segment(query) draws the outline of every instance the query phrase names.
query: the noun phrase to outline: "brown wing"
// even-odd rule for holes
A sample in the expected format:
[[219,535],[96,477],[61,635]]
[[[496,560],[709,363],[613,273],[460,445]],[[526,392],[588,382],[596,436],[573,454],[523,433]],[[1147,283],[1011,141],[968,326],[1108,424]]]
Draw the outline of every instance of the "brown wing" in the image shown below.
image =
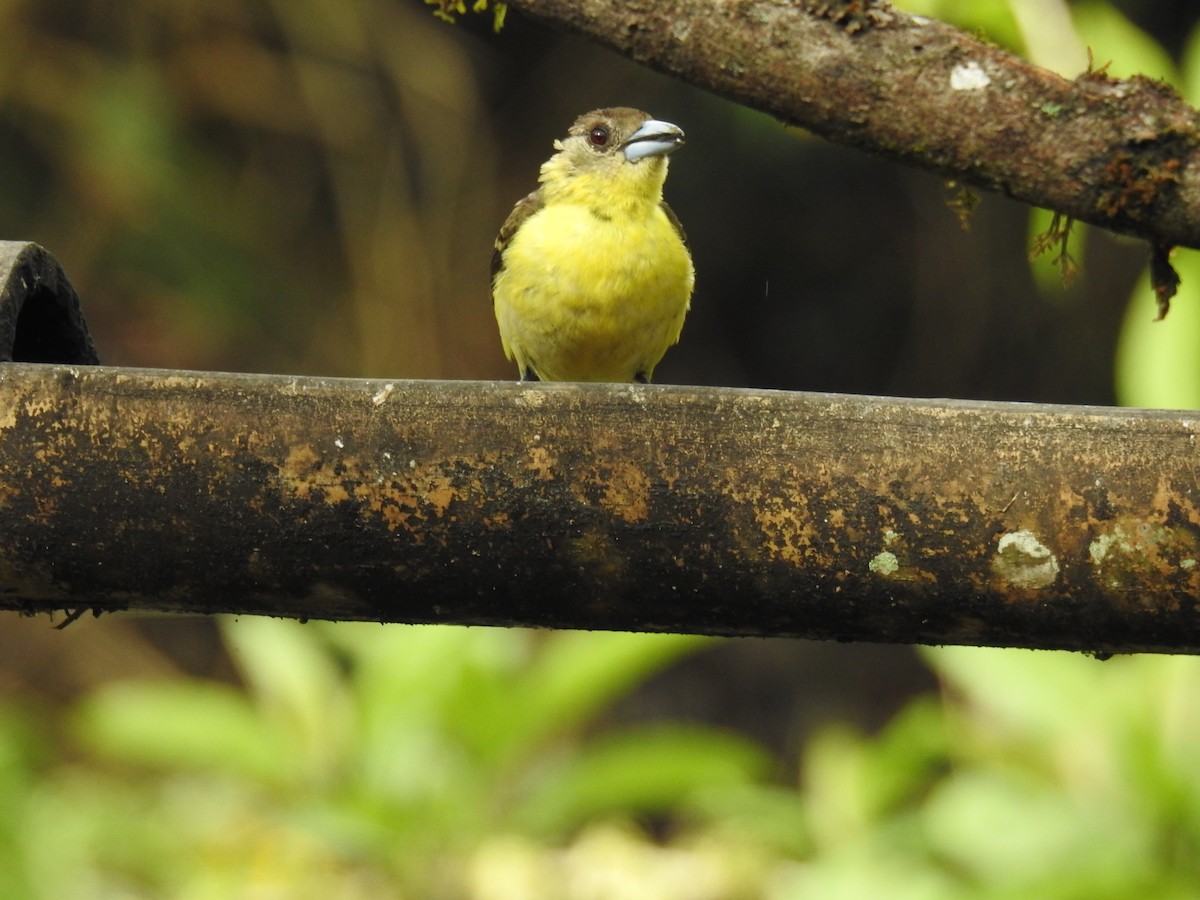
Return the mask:
[[518,202],[513,209],[502,226],[495,241],[491,265],[491,281],[494,286],[496,276],[503,267],[503,253],[515,233],[526,220],[545,205],[539,191],[534,191]]
[[683,227],[680,221],[668,204],[663,200],[660,205],[668,219],[675,229],[679,237],[685,246],[687,245],[687,238]]

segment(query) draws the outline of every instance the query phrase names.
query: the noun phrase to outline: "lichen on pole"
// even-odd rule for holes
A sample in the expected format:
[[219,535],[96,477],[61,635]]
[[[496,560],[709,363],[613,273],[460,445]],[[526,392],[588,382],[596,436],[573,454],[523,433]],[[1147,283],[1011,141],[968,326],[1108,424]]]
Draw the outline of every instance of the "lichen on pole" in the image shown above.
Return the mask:
[[0,505],[7,525],[0,536],[0,607],[28,612],[69,609],[217,612],[392,622],[434,622],[1061,648],[1103,652],[1200,651],[1200,522],[1196,417],[1183,413],[881,398],[686,387],[357,380],[11,364],[0,367]]

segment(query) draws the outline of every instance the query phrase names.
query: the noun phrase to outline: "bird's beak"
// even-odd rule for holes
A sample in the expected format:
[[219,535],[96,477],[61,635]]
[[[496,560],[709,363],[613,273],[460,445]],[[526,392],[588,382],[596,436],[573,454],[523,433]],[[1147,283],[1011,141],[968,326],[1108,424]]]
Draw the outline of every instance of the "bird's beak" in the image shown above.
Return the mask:
[[627,139],[622,148],[627,161],[634,163],[643,158],[654,156],[665,156],[684,144],[684,133],[680,128],[671,123],[655,120],[647,120]]

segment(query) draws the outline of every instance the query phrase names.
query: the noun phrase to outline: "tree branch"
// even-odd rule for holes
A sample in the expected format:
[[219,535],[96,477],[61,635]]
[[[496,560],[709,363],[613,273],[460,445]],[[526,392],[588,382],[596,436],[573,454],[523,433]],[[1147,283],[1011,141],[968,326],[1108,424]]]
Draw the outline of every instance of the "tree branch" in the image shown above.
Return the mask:
[[511,8],[549,25],[583,34],[640,62],[838,142],[929,169],[1112,230],[1146,238],[1154,244],[1200,247],[1200,116],[1168,86],[1139,77],[1117,81],[1095,71],[1070,81],[935,21],[903,13],[875,0],[659,0],[631,3],[620,0],[510,0]]
[[13,363],[0,367],[0,448],[0,608],[34,612],[59,608],[132,609],[414,622],[445,622],[1132,651],[1200,652],[1200,512],[1195,449],[1200,422],[1184,414],[987,403],[937,402],[685,387],[373,381],[64,367]]

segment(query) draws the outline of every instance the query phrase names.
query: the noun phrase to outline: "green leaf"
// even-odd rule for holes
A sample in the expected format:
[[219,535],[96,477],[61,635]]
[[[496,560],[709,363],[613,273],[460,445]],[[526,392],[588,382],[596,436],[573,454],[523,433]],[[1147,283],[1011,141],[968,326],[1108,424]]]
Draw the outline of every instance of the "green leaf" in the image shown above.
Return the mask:
[[34,885],[42,886],[29,863],[29,816],[33,801],[40,792],[35,779],[34,767],[49,755],[49,747],[35,729],[32,721],[14,709],[0,705],[0,897],[35,896]]
[[288,736],[292,755],[306,764],[312,772],[327,771],[335,765],[350,738],[353,710],[346,688],[344,676],[337,670],[326,640],[318,630],[296,621],[263,617],[224,618],[221,624],[230,653],[246,681],[252,698],[261,711],[264,721]]
[[690,819],[699,819],[721,833],[730,832],[752,839],[761,845],[773,848],[778,852],[798,858],[812,855],[813,847],[809,827],[809,815],[802,793],[796,788],[757,783],[706,785],[697,789],[682,803]]
[[1185,99],[1193,105],[1200,104],[1200,23],[1191,32],[1185,44],[1181,57],[1182,92]]
[[975,0],[967,4],[960,0],[901,0],[893,5],[913,14],[937,19],[952,24],[962,30],[983,33],[991,40],[1010,49],[1020,50],[1022,46],[1021,36],[1010,7],[1010,0]]
[[265,784],[285,785],[296,775],[296,758],[285,735],[268,727],[244,695],[232,687],[205,682],[164,680],[152,682],[114,682],[98,689],[82,701],[74,715],[74,731],[81,743],[101,756],[123,764],[144,765],[162,769],[202,769],[244,776]]
[[1200,252],[1180,248],[1175,251],[1171,261],[1182,280],[1168,315],[1161,321],[1155,321],[1156,311],[1148,274],[1139,279],[1128,300],[1125,317],[1118,338],[1115,366],[1115,385],[1118,403],[1128,406],[1180,409],[1200,409],[1200,367],[1197,350],[1200,345]]
[[937,789],[924,809],[923,822],[934,852],[987,884],[1010,890],[1027,886],[1050,873],[1068,854],[1079,839],[1081,820],[1066,798],[1027,776],[995,770],[977,770],[956,774]]
[[594,819],[619,814],[669,813],[695,793],[716,787],[751,783],[763,779],[773,766],[767,753],[754,743],[734,735],[693,726],[665,725],[647,729],[611,734],[586,745],[554,773],[548,773],[517,807],[515,820],[535,832],[558,833]]
[[491,744],[500,758],[524,756],[551,735],[569,734],[658,671],[712,643],[710,638],[685,635],[561,631],[546,635],[530,664],[504,698],[494,693],[487,704],[478,704],[478,690],[461,700],[474,704],[475,716],[466,715],[463,709],[456,718],[468,731],[468,739],[476,746]]
[[654,674],[685,656],[712,644],[713,639],[691,635],[669,634],[628,634],[622,633],[565,631],[554,633],[543,647],[524,676],[526,699],[550,718],[580,723]]
[[889,814],[917,804],[948,766],[951,744],[947,731],[943,706],[936,697],[922,696],[913,699],[894,717],[872,743],[872,751],[864,760],[864,786],[870,807],[876,816]]
[[[1103,677],[1103,663],[1085,655],[1064,652],[963,647],[922,648],[922,655],[949,687],[963,698],[968,707],[982,709],[990,723],[1040,739],[1058,735],[1085,711],[1091,711],[1099,698],[1095,689],[1097,680]],[[1071,710],[1072,716],[1065,715],[1064,710]]]
[[512,679],[530,656],[530,632],[512,629],[435,625],[382,625],[366,623],[313,623],[333,646],[345,656],[354,689],[368,721],[400,715],[418,715],[441,720],[460,694],[471,689],[463,682],[478,680],[504,682]]

